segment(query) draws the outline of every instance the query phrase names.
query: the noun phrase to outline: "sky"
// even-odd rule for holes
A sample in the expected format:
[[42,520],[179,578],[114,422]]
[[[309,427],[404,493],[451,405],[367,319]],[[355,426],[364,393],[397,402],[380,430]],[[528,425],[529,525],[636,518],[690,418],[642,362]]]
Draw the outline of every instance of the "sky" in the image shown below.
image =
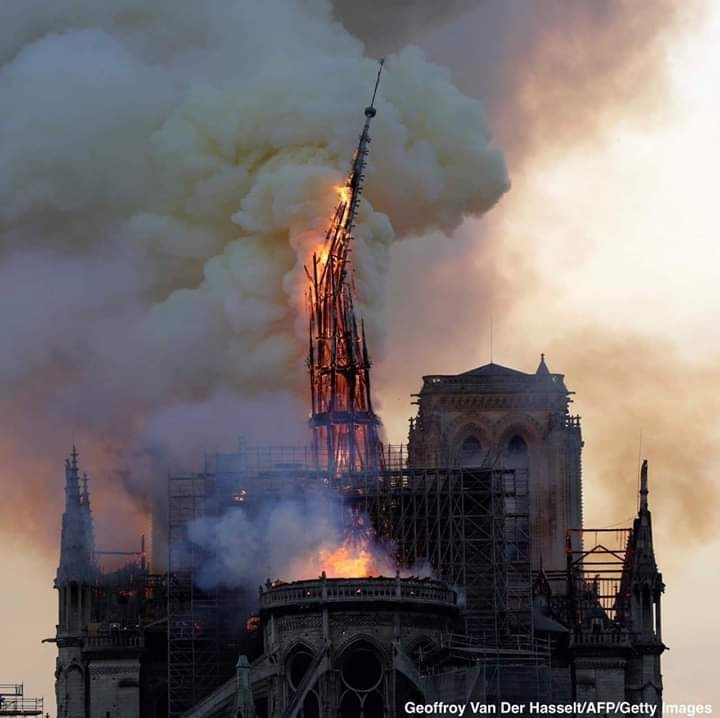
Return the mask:
[[[635,511],[639,455],[650,461],[650,497],[659,559],[668,588],[664,605],[666,653],[663,660],[667,701],[720,704],[712,673],[713,601],[720,587],[717,569],[720,545],[710,507],[717,496],[715,475],[720,467],[720,372],[713,171],[720,156],[718,117],[720,6],[710,0],[682,4],[610,2],[601,10],[589,3],[489,1],[478,5],[459,2],[438,18],[421,2],[415,13],[384,16],[384,24],[353,14],[351,3],[336,3],[339,17],[375,56],[414,41],[466,96],[481,100],[512,186],[505,193],[503,169],[477,132],[479,180],[463,180],[485,199],[432,202],[434,189],[409,187],[418,157],[399,157],[407,171],[377,163],[369,177],[368,196],[378,211],[368,217],[368,278],[378,262],[387,268],[372,315],[376,326],[375,377],[377,404],[391,441],[405,440],[410,394],[418,389],[422,374],[460,372],[490,361],[532,372],[542,351],[552,371],[564,373],[584,423],[585,523],[600,526],[628,523]],[[62,496],[62,451],[76,437],[93,477],[98,525],[113,512],[138,518],[99,536],[105,547],[131,541],[144,526],[147,475],[181,458],[160,448],[168,434],[185,436],[196,455],[208,446],[211,426],[221,449],[239,432],[253,438],[248,416],[288,405],[285,396],[245,400],[257,374],[242,365],[242,347],[228,350],[229,368],[200,362],[190,367],[227,390],[220,396],[202,397],[182,367],[130,392],[117,412],[93,412],[93,403],[112,402],[117,395],[108,378],[125,372],[108,358],[118,357],[136,373],[159,352],[152,342],[145,351],[125,353],[116,330],[93,335],[106,351],[94,352],[73,342],[94,327],[135,327],[138,301],[193,278],[192,247],[206,244],[210,285],[256,299],[274,323],[276,300],[263,295],[234,269],[233,257],[203,233],[225,207],[206,200],[237,186],[226,174],[188,198],[179,183],[171,197],[148,190],[155,216],[180,217],[166,206],[211,217],[202,227],[160,224],[188,238],[183,257],[168,259],[152,241],[156,223],[120,237],[149,247],[144,272],[113,244],[92,249],[91,257],[112,256],[112,271],[99,262],[78,263],[73,252],[88,245],[83,226],[118,227],[125,214],[136,217],[146,198],[133,192],[134,164],[119,162],[128,182],[92,174],[48,206],[41,204],[50,191],[34,178],[30,193],[6,203],[2,262],[7,307],[21,300],[40,349],[23,333],[10,334],[29,380],[6,347],[0,366],[20,389],[3,410],[17,419],[2,446],[7,494],[0,533],[0,569],[21,589],[0,592],[0,682],[25,681],[28,694],[44,694],[52,715],[54,645],[39,643],[54,633],[56,598],[52,589]],[[188,176],[198,168],[176,164],[188,136],[176,128],[182,122],[227,136],[233,128],[216,129],[213,111],[230,117],[237,105],[205,96],[172,115],[152,150],[152,159]],[[145,114],[130,115],[131,136],[118,140],[132,146],[176,104],[185,68],[164,58],[148,94],[138,97]],[[402,121],[376,125],[376,142],[423,131],[407,117],[422,114],[425,106],[389,83],[386,102]],[[35,278],[31,297],[42,296],[43,282],[74,301],[52,321],[65,331],[51,332],[43,322],[47,300],[38,308],[8,278]],[[43,65],[26,49],[23,66],[13,62],[21,52],[0,37],[1,59],[30,75],[0,73],[0,92],[22,86]],[[326,160],[332,165],[355,133],[356,112],[332,111],[320,125],[348,124],[349,130],[334,134]],[[363,82],[362,48],[340,38],[334,48],[357,88]],[[259,193],[239,221],[271,236],[272,220]],[[218,321],[203,339],[225,349],[225,333],[255,335],[252,323]],[[49,28],[17,11],[10,19],[34,40]],[[48,240],[39,241],[30,268],[16,248],[43,229]],[[412,198],[418,190],[442,222],[420,207],[421,223],[412,221]],[[437,77],[428,97],[462,104]],[[113,46],[113,62],[132,76],[134,59]],[[226,73],[225,57],[198,59],[206,72]],[[421,61],[409,56],[400,64],[410,83]],[[389,216],[398,240],[384,242],[383,212]],[[69,235],[77,244],[37,261]],[[277,340],[259,360],[286,356]],[[62,240],[47,228],[60,217],[66,223]],[[78,48],[97,53],[98,37],[86,37]],[[383,205],[377,186],[389,187],[394,201]],[[118,445],[144,437],[143,451]],[[110,198],[93,189],[105,183],[115,192]],[[127,41],[146,52],[141,33]],[[320,103],[324,86],[318,81],[311,96]],[[188,299],[179,314],[200,312]],[[290,373],[298,369],[283,358],[276,363]],[[26,147],[19,160],[41,160]],[[109,147],[101,162],[120,161]],[[97,295],[97,314],[83,311]],[[128,313],[103,311],[109,305],[125,307]],[[268,277],[275,265],[257,260]],[[182,395],[169,404],[160,391]],[[472,130],[452,124],[458,138]],[[157,321],[172,324],[176,315],[160,315]],[[0,161],[14,163],[14,155],[0,152]],[[290,323],[277,336],[293,335]],[[55,273],[68,279],[53,286]]]

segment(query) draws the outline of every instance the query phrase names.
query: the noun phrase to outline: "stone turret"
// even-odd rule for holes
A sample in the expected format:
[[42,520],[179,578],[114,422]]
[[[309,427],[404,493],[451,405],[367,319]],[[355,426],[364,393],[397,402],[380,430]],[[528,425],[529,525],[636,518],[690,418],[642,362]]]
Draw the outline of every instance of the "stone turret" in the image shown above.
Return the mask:
[[[58,648],[55,676],[57,715],[66,718],[139,718],[140,710],[140,663],[145,647],[141,613],[144,590],[145,566],[128,565],[108,575],[102,573],[96,561],[95,535],[90,496],[88,475],[80,472],[77,449],[74,445],[65,465],[65,509],[63,513],[60,558],[55,584],[58,591],[59,613],[55,642]],[[124,585],[128,595],[136,596],[131,607],[127,599],[119,601],[116,596]],[[115,600],[107,600],[115,594]]]
[[59,607],[56,642],[58,646],[58,657],[56,667],[56,691],[58,706],[58,714],[72,718],[79,718],[86,715],[85,697],[87,673],[82,653],[84,635],[91,616],[93,587],[97,578],[97,569],[95,561],[94,529],[91,511],[87,476],[83,475],[81,491],[77,448],[73,446],[70,456],[65,462],[65,509],[62,519],[61,548],[59,565],[54,585],[58,591]]
[[628,567],[630,575],[630,617],[632,628],[634,656],[628,661],[627,678],[627,697],[635,702],[646,702],[660,706],[662,702],[662,677],[660,667],[660,656],[666,647],[662,640],[662,626],[661,599],[665,586],[655,558],[651,516],[648,503],[648,462],[643,461],[641,472],[639,510],[634,521],[628,555]]
[[[83,486],[81,492],[77,450],[74,445],[70,456],[65,462],[65,509],[62,519],[62,526],[60,559],[55,582],[57,589],[62,590],[67,588],[92,585],[97,575],[95,559],[94,529],[90,505],[87,474],[82,479]],[[60,616],[60,626],[70,631],[79,631],[79,625],[68,609],[65,614]],[[74,598],[66,608],[76,608]]]

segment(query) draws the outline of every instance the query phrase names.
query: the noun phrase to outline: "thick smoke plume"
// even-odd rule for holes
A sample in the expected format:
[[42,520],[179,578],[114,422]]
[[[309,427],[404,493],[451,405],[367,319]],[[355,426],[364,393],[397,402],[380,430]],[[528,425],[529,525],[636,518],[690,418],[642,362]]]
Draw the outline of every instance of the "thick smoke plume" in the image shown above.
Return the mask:
[[415,41],[431,29],[436,29],[458,17],[463,17],[468,10],[484,5],[483,0],[445,0],[441,3],[434,0],[366,0],[361,3],[350,0],[334,0],[333,5],[335,15],[352,34],[365,42],[370,52],[383,54],[403,47],[406,43]]
[[[125,475],[105,470],[125,463],[125,446],[139,447],[146,469],[163,480],[168,448],[183,470],[204,450],[226,449],[240,432],[253,442],[267,441],[268,425],[291,440],[306,411],[304,396],[282,390],[248,400],[243,391],[219,391],[202,400],[208,385],[191,372],[182,399],[156,402],[184,365],[195,366],[203,353],[210,378],[232,343],[204,348],[188,340],[188,351],[157,356],[134,344],[149,307],[162,308],[175,293],[203,285],[206,247],[221,236],[215,255],[236,236],[237,198],[193,180],[189,171],[204,172],[204,160],[190,153],[176,175],[194,201],[179,199],[176,185],[168,192],[159,179],[175,171],[158,137],[171,117],[193,117],[185,110],[205,89],[226,93],[284,61],[290,88],[314,87],[308,111],[323,118],[326,110],[347,113],[332,130],[343,145],[326,167],[338,178],[344,171],[375,66],[369,61],[354,81],[345,73],[349,64],[361,63],[362,47],[333,23],[324,0],[305,6],[298,4],[123,0],[3,0],[0,25],[0,314],[4,338],[0,351],[5,429],[0,440],[3,494],[2,522],[22,558],[4,565],[5,573],[21,577],[29,603],[7,605],[3,635],[14,646],[3,673],[25,678],[28,692],[50,694],[54,647],[39,644],[53,622],[53,598],[47,591],[56,557],[28,564],[28,548],[39,533],[55,554],[59,519],[55,520],[64,453],[73,437],[81,444],[83,465],[94,472],[94,505],[128,521],[132,509],[123,485],[140,495],[137,454]],[[554,216],[550,205],[539,223],[509,224],[522,239],[507,250],[507,223],[465,229],[466,241],[442,242],[436,237],[395,245],[391,281],[393,292],[388,325],[401,349],[374,367],[386,423],[398,438],[406,428],[408,396],[424,371],[460,371],[487,361],[490,314],[495,316],[496,360],[532,371],[539,351],[548,351],[552,370],[566,371],[570,387],[595,399],[584,403],[587,483],[595,486],[595,514],[605,520],[604,501],[612,495],[611,518],[626,518],[625,501],[615,504],[618,475],[625,478],[623,493],[632,502],[639,428],[651,453],[652,506],[667,512],[677,498],[675,517],[687,528],[700,516],[705,528],[712,524],[706,472],[716,470],[717,423],[712,398],[714,362],[700,367],[647,342],[639,362],[620,365],[622,384],[587,354],[589,344],[602,356],[631,351],[637,336],[582,332],[585,347],[568,340],[548,347],[547,333],[579,326],[582,318],[547,317],[546,306],[556,287],[527,270]],[[558,160],[584,150],[580,138],[611,131],[618,118],[649,122],[663,106],[663,59],[683,15],[692,13],[695,2],[611,0],[602,3],[549,0],[487,0],[442,32],[431,31],[416,13],[461,3],[336,1],[336,16],[376,54],[400,49],[410,27],[430,57],[450,68],[453,80],[465,94],[485,98],[492,125],[509,159],[515,194],[522,193],[522,176],[549,153]],[[675,550],[677,563],[698,560],[685,585],[691,600],[675,599],[679,621],[670,636],[676,683],[697,681],[698,637],[686,627],[688,614],[706,617],[707,571],[713,547],[701,554]],[[659,388],[669,383],[680,396],[672,407],[660,400],[657,413],[633,419],[634,408],[622,410],[627,449],[604,456],[599,449],[619,434],[607,407],[624,398],[625,386],[646,387],[645,366]],[[380,143],[389,101],[381,97],[368,193],[374,207],[397,219],[377,186]],[[217,135],[233,117],[222,114],[211,127],[188,122],[212,151],[226,148]],[[654,420],[662,422],[664,437],[683,425],[687,442],[672,440],[658,457]],[[226,217],[194,211],[215,196]],[[121,527],[102,518],[101,545],[114,546],[107,529]],[[683,581],[680,574],[667,576],[670,597],[677,596]],[[677,412],[689,387],[699,409]],[[660,554],[664,566],[676,544],[669,539]],[[182,315],[191,337],[196,314]],[[405,7],[392,25],[384,21],[389,12]],[[665,454],[675,461],[660,482]],[[518,299],[524,300],[523,318],[512,317]],[[673,490],[679,474],[692,491]],[[231,177],[219,172],[218,189],[230,185]],[[175,164],[187,153],[178,140]],[[317,144],[330,142],[319,126]],[[89,49],[80,56],[77,45],[83,38]],[[128,358],[142,369],[126,372]],[[279,110],[288,106],[279,89]],[[602,482],[589,471],[600,466]],[[245,362],[231,358],[242,373]]]
[[[626,332],[614,332],[595,327],[574,329],[560,340],[551,343],[549,349],[557,356],[574,385],[583,389],[575,408],[584,415],[586,440],[585,461],[592,480],[585,488],[586,512],[590,524],[617,523],[633,515],[637,502],[639,456],[650,458],[650,506],[662,520],[656,521],[655,532],[663,546],[711,539],[716,529],[714,517],[708,507],[716,505],[720,494],[717,486],[720,398],[715,390],[720,384],[720,371],[715,361],[686,359],[669,341]],[[669,564],[675,558],[670,555],[663,559]]]
[[[304,396],[304,262],[319,241],[356,142],[377,65],[337,22],[327,3],[277,0],[263,4],[222,0],[207,3],[119,0],[108,5],[78,0],[52,5],[14,1],[5,4],[0,40],[0,166],[0,310],[4,336],[0,359],[4,386],[3,413],[15,417],[7,451],[21,467],[26,448],[33,444],[60,463],[63,450],[75,437],[90,466],[104,468],[124,463],[132,451],[151,473],[168,450],[184,459],[211,435],[219,442],[242,431],[239,423],[253,413],[246,405],[267,393],[295,419],[303,413],[294,397]],[[409,49],[389,58],[379,97],[365,199],[360,209],[354,256],[360,300],[377,353],[387,250],[394,239],[420,235],[435,227],[450,231],[466,216],[488,210],[509,186],[501,154],[493,144],[479,103],[456,90],[443,70],[425,61],[419,51]],[[228,421],[196,428],[190,439],[175,430],[220,404]],[[20,502],[51,478],[47,464],[20,489]],[[138,462],[123,482],[137,495]]]
[[462,90],[487,102],[492,124],[507,154],[513,178],[523,173],[523,165],[549,150],[571,153],[570,142],[590,138],[608,128],[614,122],[632,120],[642,127],[651,126],[668,111],[664,65],[676,36],[702,24],[702,0],[680,3],[670,0],[641,3],[630,0],[604,0],[600,2],[566,2],[562,0],[486,0],[437,30],[424,29],[422,44],[431,56],[450,69],[454,80]]
[[[268,579],[288,581],[318,577],[324,571],[328,577],[362,577],[370,575],[395,576],[396,568],[391,546],[380,542],[371,529],[369,518],[359,515],[349,516],[339,496],[329,494],[300,501],[287,500],[275,501],[249,511],[241,504],[224,514],[219,520],[200,518],[190,524],[189,537],[200,549],[208,552],[208,559],[202,562],[197,581],[201,587],[223,586],[253,588]],[[424,570],[413,570],[409,572],[416,575]]]

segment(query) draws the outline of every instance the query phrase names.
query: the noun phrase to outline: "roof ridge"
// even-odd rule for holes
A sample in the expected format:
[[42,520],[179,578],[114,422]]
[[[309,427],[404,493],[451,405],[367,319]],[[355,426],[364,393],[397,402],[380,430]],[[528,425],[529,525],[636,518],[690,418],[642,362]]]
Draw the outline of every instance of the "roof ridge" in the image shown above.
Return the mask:
[[534,375],[528,373],[492,362],[461,373],[456,376],[473,376],[483,375],[488,376],[497,375],[516,376],[529,377]]

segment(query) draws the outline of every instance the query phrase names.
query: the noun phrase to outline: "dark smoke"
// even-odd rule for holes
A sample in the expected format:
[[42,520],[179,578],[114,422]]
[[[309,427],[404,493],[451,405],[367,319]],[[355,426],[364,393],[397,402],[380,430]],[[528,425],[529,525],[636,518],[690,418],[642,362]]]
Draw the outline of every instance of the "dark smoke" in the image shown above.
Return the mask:
[[677,34],[701,25],[703,15],[699,0],[683,3],[667,0],[645,3],[632,0],[607,0],[603,2],[573,2],[562,0],[488,0],[428,37],[422,43],[433,59],[450,68],[454,81],[469,95],[481,97],[486,102],[494,129],[510,157],[512,174],[521,173],[524,161],[531,161],[533,151],[544,152],[606,128],[613,120],[633,118],[639,125],[652,124],[662,114],[666,79],[662,66],[668,48]]
[[409,42],[416,42],[424,37],[429,30],[439,28],[472,9],[484,4],[484,0],[445,0],[441,3],[434,0],[366,0],[362,3],[351,0],[333,0],[332,5],[337,18],[351,34],[363,40],[370,54],[378,56],[400,49]]

